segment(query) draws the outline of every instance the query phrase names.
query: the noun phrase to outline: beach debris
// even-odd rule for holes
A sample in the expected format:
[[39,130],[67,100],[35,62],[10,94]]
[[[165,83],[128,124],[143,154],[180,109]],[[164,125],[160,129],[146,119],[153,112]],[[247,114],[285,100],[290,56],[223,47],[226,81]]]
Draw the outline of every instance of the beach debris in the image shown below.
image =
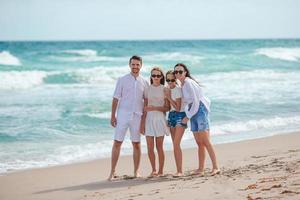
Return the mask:
[[256,184],[257,183],[249,185],[243,190],[250,190],[255,189],[259,186]]
[[259,197],[254,198],[249,195],[247,196],[247,200],[258,200],[263,198]]
[[276,184],[278,185],[274,185],[268,188],[264,188],[260,190],[262,191],[268,191],[274,188],[279,188],[283,186],[280,184]]
[[293,191],[289,190],[285,190],[280,193],[281,194],[292,194],[290,193],[295,194],[300,194],[300,192]]

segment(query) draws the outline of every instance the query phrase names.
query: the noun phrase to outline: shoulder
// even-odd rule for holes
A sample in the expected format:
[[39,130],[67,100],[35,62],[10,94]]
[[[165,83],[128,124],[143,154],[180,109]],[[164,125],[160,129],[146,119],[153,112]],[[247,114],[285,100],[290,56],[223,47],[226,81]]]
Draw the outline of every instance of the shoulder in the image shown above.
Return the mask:
[[160,85],[160,89],[163,90],[167,88],[168,87],[163,86],[165,85]]
[[127,75],[124,75],[118,78],[118,81],[128,80],[130,78],[130,74],[125,74]]
[[195,81],[188,77],[185,78],[185,83],[192,84],[194,81],[195,83]]
[[174,89],[174,90],[179,91],[181,91],[181,87],[177,85]]
[[147,80],[147,78],[146,80],[143,76],[139,75],[141,76],[138,76],[138,80],[143,84],[146,86],[149,86],[149,84]]

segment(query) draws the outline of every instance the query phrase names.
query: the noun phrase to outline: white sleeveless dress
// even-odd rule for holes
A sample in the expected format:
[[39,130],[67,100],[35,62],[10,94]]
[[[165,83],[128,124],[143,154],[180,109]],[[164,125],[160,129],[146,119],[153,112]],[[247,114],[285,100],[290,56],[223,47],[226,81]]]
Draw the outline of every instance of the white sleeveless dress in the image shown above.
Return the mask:
[[[165,113],[158,111],[149,111],[147,113],[145,125],[145,135],[148,136],[158,137],[166,135],[169,135],[170,131],[169,132],[169,127],[167,126],[166,117]],[[148,106],[156,106],[163,107],[164,105],[164,97],[165,99],[164,91],[164,87],[163,85],[157,86],[150,85],[147,90],[146,95],[148,99]]]

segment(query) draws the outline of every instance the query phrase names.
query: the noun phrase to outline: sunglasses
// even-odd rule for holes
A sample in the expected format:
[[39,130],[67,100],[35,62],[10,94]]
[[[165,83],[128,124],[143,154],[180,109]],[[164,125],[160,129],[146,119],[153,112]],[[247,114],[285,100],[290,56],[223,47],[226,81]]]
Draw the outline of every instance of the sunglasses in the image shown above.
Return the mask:
[[180,73],[178,74],[183,74],[184,71],[182,70],[177,70],[179,71],[175,70],[174,73],[176,74]]
[[152,74],[151,77],[153,78],[158,77],[156,78],[161,78],[162,76],[163,75],[158,75]]
[[173,79],[166,79],[166,82],[169,82],[167,83],[171,82],[175,82],[177,80]]

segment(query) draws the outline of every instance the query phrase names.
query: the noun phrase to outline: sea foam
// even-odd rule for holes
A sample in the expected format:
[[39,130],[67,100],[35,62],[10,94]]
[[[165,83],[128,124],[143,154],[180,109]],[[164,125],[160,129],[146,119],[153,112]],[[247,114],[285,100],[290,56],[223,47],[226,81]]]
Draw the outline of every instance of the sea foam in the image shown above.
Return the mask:
[[10,71],[8,72],[0,72],[0,89],[8,90],[13,89],[26,89],[43,84],[43,80],[47,75],[47,73],[42,71]]
[[9,52],[10,51],[3,51],[1,52],[0,53],[0,65],[5,65],[20,66],[21,64],[20,60]]
[[300,48],[287,48],[278,47],[274,48],[261,48],[256,50],[256,54],[261,55],[262,55],[266,56],[270,58],[283,60],[290,61],[298,61],[300,58]]

